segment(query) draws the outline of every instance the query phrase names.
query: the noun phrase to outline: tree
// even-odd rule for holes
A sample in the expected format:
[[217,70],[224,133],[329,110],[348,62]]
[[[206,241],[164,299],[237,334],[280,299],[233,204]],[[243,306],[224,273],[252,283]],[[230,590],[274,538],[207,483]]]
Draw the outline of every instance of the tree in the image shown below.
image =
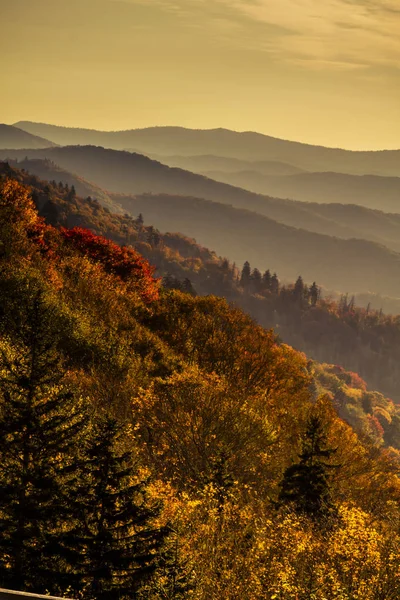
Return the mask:
[[71,200],[75,199],[76,195],[76,192],[74,184],[73,186],[72,184],[70,190],[68,194],[68,199]]
[[302,441],[302,449],[299,462],[287,468],[284,473],[279,498],[280,504],[292,507],[297,513],[307,515],[313,518],[326,517],[334,514],[335,508],[331,498],[329,479],[329,470],[334,467],[328,461],[337,450],[327,447],[327,438],[325,428],[321,418],[314,414],[308,419]]
[[313,306],[315,306],[320,296],[320,291],[318,287],[314,281],[313,283],[309,290],[309,295],[312,307]]
[[304,295],[304,284],[303,280],[301,276],[299,276],[296,281],[294,287],[293,291],[293,295],[296,301],[300,303],[303,299]]
[[190,279],[189,278],[185,278],[182,283],[182,291],[184,291],[184,292],[192,295],[195,296],[197,295],[195,290]]
[[271,292],[272,294],[277,295],[279,292],[279,281],[278,277],[276,273],[274,273],[271,279],[271,287],[270,285]]
[[262,277],[260,272],[256,267],[251,274],[251,285],[252,287],[254,292],[257,293],[261,291]]
[[251,268],[249,263],[250,262],[246,261],[245,262],[242,269],[240,283],[245,289],[247,289],[250,283],[251,272]]
[[2,324],[13,338],[13,342],[3,338],[0,348],[0,586],[15,589],[42,593],[62,590],[66,565],[62,544],[63,529],[68,520],[68,507],[65,501],[66,491],[76,466],[74,455],[83,426],[83,418],[73,394],[62,385],[61,358],[57,350],[58,332],[65,324],[42,290],[25,281],[25,289],[21,286],[13,310],[2,315]]
[[271,289],[271,274],[269,269],[265,271],[262,278],[262,282],[265,288],[266,289],[270,291]]
[[124,450],[122,440],[124,436],[124,429],[113,417],[105,416],[97,419],[93,427],[93,432],[85,451],[86,457],[81,478],[83,482],[77,491],[74,502],[76,523],[75,533],[71,537],[72,546],[80,548],[80,555],[77,561],[77,569],[80,580],[80,590],[86,597],[98,600],[132,598],[156,570],[161,554],[164,541],[168,533],[168,527],[159,527],[152,525],[153,520],[160,515],[160,505],[156,503],[150,504],[146,497],[146,482],[137,477],[132,452]]

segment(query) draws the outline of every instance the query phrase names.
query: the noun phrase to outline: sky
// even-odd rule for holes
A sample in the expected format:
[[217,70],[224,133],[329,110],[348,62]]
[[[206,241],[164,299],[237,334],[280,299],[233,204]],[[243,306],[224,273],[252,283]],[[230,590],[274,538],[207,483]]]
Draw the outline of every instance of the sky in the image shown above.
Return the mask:
[[256,131],[277,137],[330,146],[358,149],[400,148],[400,0],[0,0],[0,51],[3,58],[0,79],[0,122],[9,123],[25,120],[106,130],[126,129],[159,125],[177,125],[203,129],[221,127],[242,131]]

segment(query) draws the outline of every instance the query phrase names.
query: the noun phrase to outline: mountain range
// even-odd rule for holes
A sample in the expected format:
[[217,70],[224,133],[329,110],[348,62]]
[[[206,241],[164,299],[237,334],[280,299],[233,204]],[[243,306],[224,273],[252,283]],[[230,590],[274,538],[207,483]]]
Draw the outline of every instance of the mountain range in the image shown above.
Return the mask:
[[277,161],[287,163],[301,169],[316,171],[330,171],[357,174],[375,174],[393,176],[400,176],[400,150],[374,151],[352,151],[335,148],[328,148],[284,140],[253,132],[238,132],[225,129],[199,130],[176,127],[153,127],[123,131],[105,132],[86,129],[63,127],[26,121],[20,121],[14,125],[34,135],[43,137],[61,145],[100,145],[107,148],[120,149],[133,148],[142,153],[154,153],[162,155],[197,155],[210,154],[249,161]]

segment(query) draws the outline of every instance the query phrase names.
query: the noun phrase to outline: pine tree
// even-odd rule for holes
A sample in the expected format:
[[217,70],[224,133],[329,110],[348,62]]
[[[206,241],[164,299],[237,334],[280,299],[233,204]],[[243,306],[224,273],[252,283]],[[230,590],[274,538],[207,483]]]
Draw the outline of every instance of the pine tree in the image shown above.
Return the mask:
[[82,473],[82,484],[76,493],[74,502],[76,514],[76,528],[71,540],[72,547],[80,548],[80,556],[77,562],[77,571],[80,581],[80,591],[85,597],[100,600],[110,600],[137,597],[135,595],[157,569],[164,541],[168,533],[168,529],[154,526],[151,522],[160,514],[160,505],[148,503],[146,497],[146,481],[137,480],[132,453],[123,449],[122,440],[124,429],[112,417],[101,417],[95,423],[92,436],[85,451],[86,458]]
[[269,268],[268,271],[267,269],[263,275],[262,280],[262,281],[264,288],[269,291],[271,290],[271,274]]
[[247,289],[250,283],[251,272],[251,268],[249,263],[250,262],[246,261],[245,262],[242,269],[240,283],[245,289]]
[[278,277],[276,273],[274,273],[271,279],[271,287],[270,285],[271,292],[272,294],[277,295],[279,292],[279,281]]
[[62,324],[56,310],[47,302],[43,290],[28,287],[28,292],[20,293],[12,313],[8,311],[2,314],[2,323],[12,335],[12,342],[4,337],[0,347],[0,587],[43,593],[47,591],[59,592],[63,587],[66,564],[62,546],[63,529],[68,519],[68,508],[64,497],[74,470],[74,454],[83,425],[83,419],[72,393],[62,386],[61,359],[56,347],[58,330]]
[[303,299],[304,295],[304,284],[303,280],[301,276],[299,276],[296,281],[294,287],[293,291],[293,295],[296,301],[300,303]]
[[314,281],[313,283],[309,290],[309,295],[312,307],[313,305],[314,307],[317,303],[320,295],[320,291],[318,287]]
[[336,513],[331,497],[329,481],[329,472],[334,466],[328,462],[336,450],[328,447],[326,432],[321,417],[313,415],[308,419],[302,441],[302,451],[299,457],[299,462],[287,468],[283,477],[279,499],[280,504],[292,507],[297,513],[307,515],[312,518],[317,518],[332,516]]
[[262,283],[262,277],[260,272],[256,267],[251,274],[251,286],[254,292],[257,293],[261,291]]

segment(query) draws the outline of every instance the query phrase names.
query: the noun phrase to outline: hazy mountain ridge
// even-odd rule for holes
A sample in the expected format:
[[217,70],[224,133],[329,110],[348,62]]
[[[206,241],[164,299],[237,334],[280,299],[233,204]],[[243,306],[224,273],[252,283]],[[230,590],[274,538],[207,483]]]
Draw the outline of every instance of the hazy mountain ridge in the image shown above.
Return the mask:
[[174,155],[197,155],[212,154],[251,161],[270,160],[285,162],[305,170],[320,171],[334,171],[359,174],[371,173],[396,176],[400,175],[400,168],[399,164],[400,150],[368,151],[354,151],[318,146],[283,140],[254,132],[237,132],[225,129],[205,130],[196,130],[179,127],[154,127],[113,132],[103,132],[21,121],[14,124],[31,133],[44,136],[62,145],[87,145],[96,144],[115,149],[138,148],[141,152]]
[[48,140],[30,133],[18,127],[4,124],[0,124],[0,148],[18,149],[23,148],[46,148],[55,146],[56,144]]
[[142,155],[105,149],[100,147],[65,147],[42,150],[0,150],[0,157],[5,158],[15,157],[23,160],[25,156],[40,158],[49,158],[64,168],[76,173],[104,189],[130,194],[149,192],[198,197],[226,203],[236,207],[249,209],[287,225],[345,239],[353,238],[364,238],[387,245],[396,251],[400,250],[399,219],[396,215],[389,215],[361,208],[338,205],[333,206],[297,202],[260,195],[222,183],[216,182],[203,176],[179,169],[169,167]]
[[292,280],[300,273],[308,280],[318,280],[321,285],[340,290],[374,291],[391,296],[400,296],[400,255],[379,244],[360,239],[344,240],[284,225],[259,214],[225,205],[196,198],[162,195],[142,195],[130,196],[112,195],[113,199],[122,205],[124,209],[134,215],[142,212],[146,222],[150,222],[163,231],[183,231],[203,245],[214,248],[219,255],[227,256],[238,264],[248,260],[260,269],[269,268]]
[[219,171],[203,171],[204,175],[219,181],[248,189],[256,193],[265,194],[307,202],[328,203],[347,203],[358,204],[369,208],[382,210],[386,212],[400,212],[400,177],[384,177],[377,175],[354,175],[330,172],[318,173],[303,173],[284,176],[265,176],[255,172],[245,172],[227,173]]
[[[197,173],[203,174],[208,171],[219,170],[225,173],[235,173],[239,171],[254,171],[264,175],[282,175],[297,174],[305,171],[290,164],[272,160],[266,161],[247,161],[223,156],[209,155],[187,156],[172,156],[151,154],[150,157],[169,166],[181,168]],[[137,149],[125,149],[131,152],[137,152]]]

